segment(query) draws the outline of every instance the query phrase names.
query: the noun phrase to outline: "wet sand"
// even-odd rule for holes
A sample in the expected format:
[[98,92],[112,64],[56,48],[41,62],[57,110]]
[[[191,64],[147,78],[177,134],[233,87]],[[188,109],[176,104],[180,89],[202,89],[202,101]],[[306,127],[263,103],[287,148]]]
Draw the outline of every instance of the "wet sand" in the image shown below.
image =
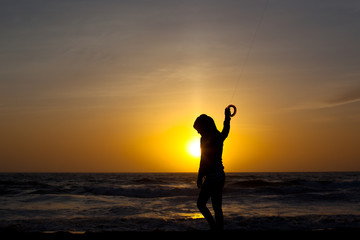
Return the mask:
[[360,229],[327,229],[303,231],[240,231],[235,230],[219,232],[203,231],[162,231],[140,232],[124,231],[126,232],[86,232],[82,233],[70,232],[21,232],[10,229],[1,229],[0,232],[2,239],[36,239],[40,240],[47,239],[66,239],[73,240],[98,239],[102,240],[113,239],[144,237],[149,238],[154,237],[163,239],[176,238],[194,238],[203,239],[217,237],[241,238],[245,239],[257,237],[263,237],[270,238],[274,237],[278,239],[297,239],[307,237],[315,238],[322,237],[320,238],[329,237],[353,237],[360,234]]

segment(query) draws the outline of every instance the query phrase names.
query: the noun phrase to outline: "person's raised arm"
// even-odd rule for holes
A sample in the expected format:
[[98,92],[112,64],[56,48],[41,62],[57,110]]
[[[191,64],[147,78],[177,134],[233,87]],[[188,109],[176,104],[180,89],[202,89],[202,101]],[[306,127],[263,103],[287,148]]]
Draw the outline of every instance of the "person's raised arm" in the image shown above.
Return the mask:
[[229,133],[230,129],[231,112],[229,107],[227,108],[225,108],[225,117],[223,129],[221,133],[223,139],[225,140],[227,137]]

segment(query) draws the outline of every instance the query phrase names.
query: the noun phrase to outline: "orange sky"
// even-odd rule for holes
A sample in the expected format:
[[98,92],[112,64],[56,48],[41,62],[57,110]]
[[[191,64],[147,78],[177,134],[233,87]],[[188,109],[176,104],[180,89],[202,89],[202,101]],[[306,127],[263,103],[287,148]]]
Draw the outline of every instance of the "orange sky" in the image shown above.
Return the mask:
[[61,172],[176,172],[198,171],[199,159],[189,155],[186,149],[189,141],[201,138],[192,127],[197,116],[204,113],[213,117],[221,131],[225,108],[228,104],[236,104],[239,113],[232,119],[230,134],[225,142],[223,160],[226,171],[360,171],[360,53],[358,45],[360,41],[360,6],[358,1],[269,1],[261,22],[265,1],[150,1],[123,1],[49,2],[15,3],[9,0],[0,10],[0,171]]

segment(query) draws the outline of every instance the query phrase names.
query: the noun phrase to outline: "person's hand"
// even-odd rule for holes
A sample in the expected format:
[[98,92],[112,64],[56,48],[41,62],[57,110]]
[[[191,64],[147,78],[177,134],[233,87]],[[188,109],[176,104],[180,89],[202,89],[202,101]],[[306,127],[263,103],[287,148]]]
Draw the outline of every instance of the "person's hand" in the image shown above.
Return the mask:
[[202,184],[202,178],[198,178],[197,181],[197,187],[200,188],[201,188]]
[[227,117],[231,117],[231,111],[229,107],[228,107],[226,108],[225,109],[225,116]]

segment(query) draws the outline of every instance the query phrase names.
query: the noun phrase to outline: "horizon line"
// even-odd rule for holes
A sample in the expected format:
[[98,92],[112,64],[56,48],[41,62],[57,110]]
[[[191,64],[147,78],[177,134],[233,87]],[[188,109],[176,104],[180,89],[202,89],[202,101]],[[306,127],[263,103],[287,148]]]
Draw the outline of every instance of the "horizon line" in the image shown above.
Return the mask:
[[[188,173],[191,174],[195,174],[199,173],[197,171],[191,172],[163,172],[149,171],[147,172],[143,171],[135,172],[137,171],[111,172],[82,172],[70,171],[66,172],[62,171],[57,172],[51,171],[18,171],[0,171],[0,174],[175,174],[184,174]],[[360,170],[338,170],[334,171],[225,171],[225,173],[359,173],[360,171]]]

